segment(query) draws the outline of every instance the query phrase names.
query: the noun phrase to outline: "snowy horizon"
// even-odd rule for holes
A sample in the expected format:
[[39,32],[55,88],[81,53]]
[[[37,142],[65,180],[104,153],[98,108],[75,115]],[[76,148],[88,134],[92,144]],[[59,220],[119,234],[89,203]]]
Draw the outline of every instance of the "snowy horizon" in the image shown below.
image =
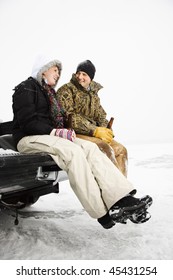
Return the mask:
[[62,62],[63,67],[62,74],[57,86],[59,87],[70,80],[71,76],[76,70],[78,63],[88,58],[96,65],[96,74],[94,80],[102,84],[103,88],[99,94],[103,106],[107,112],[107,118],[114,117],[115,119],[113,127],[116,139],[124,144],[131,143],[156,143],[173,142],[173,132],[172,99],[173,85],[172,81],[173,73],[173,35],[173,2],[169,0],[93,0],[88,0],[87,5],[83,6],[80,0],[36,0],[1,0],[0,5],[0,30],[2,38],[0,57],[1,65],[0,70],[2,99],[0,103],[0,119],[7,121],[12,120],[12,96],[14,87],[31,75],[32,64],[37,54],[42,53],[54,56]]

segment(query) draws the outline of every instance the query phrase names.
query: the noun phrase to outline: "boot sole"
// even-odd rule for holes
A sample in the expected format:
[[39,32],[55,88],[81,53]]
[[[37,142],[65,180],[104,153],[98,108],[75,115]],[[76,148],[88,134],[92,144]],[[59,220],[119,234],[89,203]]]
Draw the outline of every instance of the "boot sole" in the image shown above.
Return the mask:
[[152,205],[153,201],[153,199],[148,195],[144,196],[146,197],[141,198],[141,203],[137,204],[139,205],[135,205],[132,207],[124,207],[119,210],[119,212],[117,212],[115,208],[114,212],[113,210],[109,211],[110,216],[111,216],[114,221],[114,222],[126,224],[128,219],[137,224],[146,222],[147,221],[151,218],[151,216],[147,211],[148,208]]
[[151,217],[150,213],[147,212],[147,209],[152,205],[153,201],[153,199],[149,196],[148,195],[143,198],[141,198],[141,201],[145,202],[145,209],[142,209],[144,210],[137,212],[139,213],[133,213],[129,218],[130,221],[134,223],[139,224],[143,223],[149,220]]
[[129,218],[130,221],[136,224],[141,224],[147,222],[151,217],[150,213],[146,212],[148,211],[143,211],[143,212],[135,214],[134,214],[131,216]]
[[146,204],[143,202],[142,202],[137,205],[135,205],[131,207],[124,207],[120,209],[119,210],[117,213],[116,209],[114,210],[109,211],[109,215],[112,217],[113,221],[118,222],[116,223],[121,223],[125,224],[128,218],[129,219],[134,214],[141,213],[145,211],[146,211]]

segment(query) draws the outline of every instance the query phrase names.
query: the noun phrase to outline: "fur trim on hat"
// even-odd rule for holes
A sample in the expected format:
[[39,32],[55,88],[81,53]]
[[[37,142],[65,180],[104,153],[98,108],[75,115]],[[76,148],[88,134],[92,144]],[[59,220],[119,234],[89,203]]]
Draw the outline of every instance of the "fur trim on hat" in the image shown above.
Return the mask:
[[59,60],[47,58],[47,57],[43,55],[39,55],[36,59],[32,69],[32,74],[30,75],[34,78],[42,85],[42,78],[43,80],[42,74],[53,66],[57,66],[59,70],[59,74],[61,75],[62,65],[60,61]]

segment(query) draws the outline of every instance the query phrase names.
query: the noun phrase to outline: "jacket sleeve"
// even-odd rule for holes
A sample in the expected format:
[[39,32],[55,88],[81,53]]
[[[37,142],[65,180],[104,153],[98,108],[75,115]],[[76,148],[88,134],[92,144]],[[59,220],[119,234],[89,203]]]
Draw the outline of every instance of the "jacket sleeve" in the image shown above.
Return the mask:
[[98,101],[97,112],[96,123],[97,121],[97,126],[102,127],[107,127],[108,121],[106,117],[107,115],[105,111],[100,103],[100,98]]
[[[50,134],[53,128],[50,122],[51,121],[42,121],[47,119],[49,119],[47,114],[49,114],[49,111],[44,108],[44,102],[43,105],[42,112],[39,112],[38,108],[37,107],[37,90],[32,84],[32,83],[26,85],[22,85],[19,90],[16,90],[13,96],[13,105],[14,119],[17,124],[23,132],[27,135],[35,135]],[[38,94],[42,94],[41,90]],[[45,103],[47,107],[49,105]],[[43,101],[46,98],[44,97]]]
[[[73,128],[74,129],[76,133],[81,134],[88,135],[92,136],[95,130],[98,126],[107,126],[108,121],[106,119],[106,114],[99,102],[98,108],[97,108],[93,110],[97,110],[97,115],[96,118],[95,118],[82,114],[82,112],[78,113],[77,114],[78,108],[76,108],[77,104],[74,102],[72,90],[67,86],[69,85],[65,85],[58,89],[57,94],[57,98],[59,101],[61,105],[65,110],[67,116],[69,120],[69,127]],[[99,108],[99,112],[97,109]]]

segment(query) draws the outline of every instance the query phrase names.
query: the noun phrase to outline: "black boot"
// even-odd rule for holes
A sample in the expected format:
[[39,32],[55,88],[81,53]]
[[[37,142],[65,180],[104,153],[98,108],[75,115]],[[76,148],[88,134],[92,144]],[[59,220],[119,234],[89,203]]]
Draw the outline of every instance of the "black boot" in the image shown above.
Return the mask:
[[140,197],[140,201],[144,202],[145,204],[145,210],[140,211],[137,213],[131,214],[133,215],[129,217],[129,220],[134,223],[138,224],[143,223],[149,220],[151,217],[150,213],[148,213],[147,209],[152,205],[153,201],[153,199],[148,195],[145,196],[141,198]]
[[146,211],[149,206],[151,206],[152,202],[152,198],[149,196],[148,195],[143,197],[144,198],[137,198],[133,197],[135,196],[127,195],[114,204],[109,211],[109,214],[115,222],[124,223],[126,223],[127,219],[130,219],[132,222],[137,223],[142,223],[146,221],[150,218]]
[[97,221],[106,229],[109,229],[113,227],[115,224],[115,223],[111,217],[110,216],[108,212],[107,214],[100,218],[99,217]]

